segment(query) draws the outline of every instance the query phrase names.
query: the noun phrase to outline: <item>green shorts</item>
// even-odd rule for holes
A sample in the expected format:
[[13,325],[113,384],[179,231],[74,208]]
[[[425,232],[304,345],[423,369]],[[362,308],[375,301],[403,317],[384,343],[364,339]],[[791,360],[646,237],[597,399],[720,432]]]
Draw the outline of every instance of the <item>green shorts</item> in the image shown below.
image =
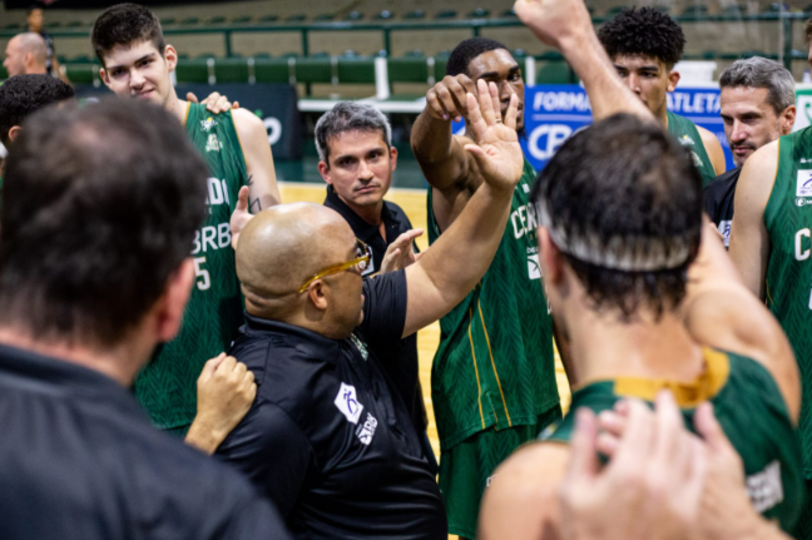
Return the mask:
[[475,538],[476,534],[479,508],[484,489],[489,485],[494,471],[515,449],[524,443],[533,440],[550,424],[562,418],[560,406],[555,407],[538,416],[537,423],[530,425],[523,425],[497,431],[493,428],[477,433],[448,450],[444,449],[441,455],[439,474],[439,486],[443,496],[448,516],[449,534],[456,535],[471,539]]

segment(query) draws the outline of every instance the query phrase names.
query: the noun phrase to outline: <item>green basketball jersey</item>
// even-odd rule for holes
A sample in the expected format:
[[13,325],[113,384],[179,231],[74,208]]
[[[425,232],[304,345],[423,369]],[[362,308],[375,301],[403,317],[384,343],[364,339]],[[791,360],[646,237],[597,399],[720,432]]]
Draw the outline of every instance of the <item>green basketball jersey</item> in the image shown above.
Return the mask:
[[766,271],[766,298],[768,306],[781,325],[793,348],[798,363],[803,390],[802,406],[799,426],[803,445],[805,478],[812,478],[812,388],[812,257],[812,146],[812,130],[808,128],[780,138],[778,166],[772,190],[764,214],[764,222],[769,235],[771,248]]
[[196,278],[179,335],[171,342],[159,347],[150,363],[142,370],[135,383],[135,394],[158,428],[167,429],[189,426],[196,413],[196,381],[206,361],[227,350],[243,320],[243,308],[239,282],[236,276],[234,251],[231,246],[230,216],[236,206],[239,188],[246,183],[246,166],[231,112],[213,115],[204,106],[190,103],[187,112],[185,128],[194,145],[206,159],[209,169],[207,206],[208,215],[203,225],[195,234],[191,255],[194,259]]
[[692,383],[680,383],[658,380],[622,378],[588,384],[573,393],[570,411],[548,440],[568,443],[574,429],[576,409],[585,406],[597,413],[613,408],[615,402],[626,397],[637,397],[653,403],[657,392],[663,388],[671,389],[681,407],[686,426],[693,431],[693,417],[697,406],[704,401],[711,401],[716,417],[730,441],[742,458],[746,476],[746,484],[753,506],[768,519],[777,519],[785,531],[792,532],[805,504],[805,493],[800,444],[780,390],[769,372],[760,364],[746,357],[705,348],[706,372]]
[[[432,397],[440,441],[444,449],[452,447],[473,434],[492,426],[497,430],[520,425],[535,424],[539,415],[559,404],[552,343],[552,320],[544,293],[538,256],[536,209],[529,196],[535,176],[532,166],[525,160],[522,178],[514,193],[509,220],[496,255],[483,279],[467,297],[440,321],[441,341],[434,359],[432,377]],[[429,189],[428,206],[429,238],[432,243],[439,237],[440,231],[433,214],[431,191]]]
[[686,118],[668,111],[667,113],[668,121],[668,132],[677,139],[682,145],[690,150],[696,167],[700,173],[702,180],[702,186],[705,187],[717,176],[709,157],[706,151],[699,132],[696,126],[693,122]]

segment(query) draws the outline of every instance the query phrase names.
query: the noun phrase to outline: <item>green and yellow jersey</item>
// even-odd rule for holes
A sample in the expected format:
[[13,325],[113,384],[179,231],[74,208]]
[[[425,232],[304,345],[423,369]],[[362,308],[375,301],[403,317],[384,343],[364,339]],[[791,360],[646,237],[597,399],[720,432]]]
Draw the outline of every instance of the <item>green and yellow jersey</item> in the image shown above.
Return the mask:
[[[514,192],[509,219],[495,258],[480,283],[447,315],[440,320],[441,340],[434,359],[432,375],[432,397],[440,441],[444,452],[475,433],[492,427],[498,430],[516,426],[536,424],[539,416],[560,404],[555,375],[552,337],[552,320],[543,288],[541,269],[538,257],[536,207],[530,200],[530,192],[536,175],[531,165],[525,160],[523,175]],[[434,217],[430,189],[428,200],[429,240],[433,243],[441,233]]]
[[677,139],[683,147],[687,148],[691,153],[694,163],[701,175],[703,188],[712,182],[717,175],[706,151],[700,134],[696,126],[693,122],[686,118],[668,111],[667,113],[668,123],[667,131]]
[[209,166],[207,207],[208,215],[202,227],[196,231],[191,251],[195,266],[196,280],[185,313],[181,330],[174,340],[159,347],[150,362],[137,377],[134,388],[136,396],[158,428],[182,431],[190,425],[196,413],[196,381],[206,361],[227,350],[243,320],[243,304],[236,272],[234,251],[231,246],[230,217],[236,206],[240,187],[246,184],[246,164],[231,112],[213,115],[202,105],[189,103],[185,122],[186,132]]
[[707,369],[702,375],[690,383],[634,378],[620,378],[595,382],[585,385],[573,393],[570,411],[546,441],[569,442],[574,429],[576,409],[586,407],[597,413],[612,409],[615,403],[624,398],[633,397],[653,402],[658,391],[665,388],[670,389],[681,407],[686,426],[693,431],[693,418],[697,405],[708,400],[714,405],[714,412],[725,433],[742,458],[745,471],[747,488],[755,509],[769,519],[776,519],[784,530],[791,533],[805,505],[805,491],[799,440],[780,390],[769,372],[761,364],[743,356],[706,348],[704,352]]

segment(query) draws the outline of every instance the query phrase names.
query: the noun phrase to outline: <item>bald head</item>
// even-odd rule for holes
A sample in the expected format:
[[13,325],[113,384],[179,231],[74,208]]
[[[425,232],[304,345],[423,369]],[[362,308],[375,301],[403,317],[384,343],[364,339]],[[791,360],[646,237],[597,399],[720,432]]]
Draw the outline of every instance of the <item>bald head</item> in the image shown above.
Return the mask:
[[275,206],[256,215],[241,232],[236,255],[236,268],[246,296],[250,301],[253,296],[271,299],[295,292],[305,281],[327,266],[346,261],[349,251],[354,247],[354,235],[346,221],[336,212],[323,206],[310,203],[296,203]]
[[3,64],[8,72],[10,77],[23,74],[46,74],[46,63],[47,49],[44,39],[37,33],[29,32],[16,35],[9,42],[6,48],[5,57]]

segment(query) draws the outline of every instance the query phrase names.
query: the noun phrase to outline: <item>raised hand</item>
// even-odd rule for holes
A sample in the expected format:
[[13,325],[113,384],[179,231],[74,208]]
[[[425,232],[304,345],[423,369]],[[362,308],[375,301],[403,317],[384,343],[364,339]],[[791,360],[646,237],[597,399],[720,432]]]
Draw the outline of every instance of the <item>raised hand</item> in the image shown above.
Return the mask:
[[245,226],[254,217],[249,212],[248,200],[250,191],[248,186],[242,186],[238,194],[238,201],[234,211],[231,216],[230,221],[230,227],[232,238],[232,248],[236,250],[240,233]]
[[592,30],[591,18],[583,0],[516,0],[513,8],[520,19],[540,40],[549,45],[561,48],[563,40],[571,37],[577,39],[581,36],[585,30]]
[[[239,103],[235,101],[233,104],[229,102],[227,97],[215,91],[203,100],[202,104],[206,105],[208,111],[216,114],[239,108]],[[193,92],[187,92],[186,99],[194,103],[198,103],[198,98]]]
[[385,273],[399,270],[405,268],[418,260],[421,254],[415,254],[414,249],[413,240],[423,234],[423,229],[418,228],[407,231],[398,236],[398,238],[388,246],[378,273]]
[[476,94],[476,88],[474,82],[465,74],[461,74],[454,76],[446,76],[429,90],[426,97],[427,101],[427,110],[430,115],[438,119],[460,121],[463,117],[467,117],[468,110],[466,97],[467,93]]
[[466,94],[468,131],[472,134],[477,144],[468,144],[463,148],[471,153],[478,165],[484,180],[493,187],[504,188],[513,188],[519,181],[522,175],[524,160],[516,131],[518,108],[518,98],[515,94],[511,96],[510,102],[503,122],[500,112],[498,90],[495,84],[477,80],[478,101],[471,92]]

